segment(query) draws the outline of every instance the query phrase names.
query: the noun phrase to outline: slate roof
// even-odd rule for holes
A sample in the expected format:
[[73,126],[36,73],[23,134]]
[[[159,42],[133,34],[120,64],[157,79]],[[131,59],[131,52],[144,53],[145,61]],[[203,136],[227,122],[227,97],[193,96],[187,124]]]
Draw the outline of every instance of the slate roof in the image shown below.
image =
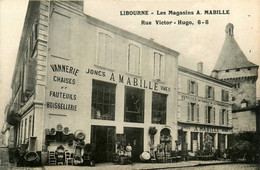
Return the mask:
[[[233,30],[233,26],[232,24],[228,24],[226,27],[226,38],[219,56],[215,66],[214,69],[215,70],[219,71],[222,70],[234,69],[238,68],[253,67],[257,66],[257,65],[247,60],[246,56],[240,48],[235,39],[234,40]],[[228,29],[232,29],[232,30],[231,34],[229,31],[231,31]]]

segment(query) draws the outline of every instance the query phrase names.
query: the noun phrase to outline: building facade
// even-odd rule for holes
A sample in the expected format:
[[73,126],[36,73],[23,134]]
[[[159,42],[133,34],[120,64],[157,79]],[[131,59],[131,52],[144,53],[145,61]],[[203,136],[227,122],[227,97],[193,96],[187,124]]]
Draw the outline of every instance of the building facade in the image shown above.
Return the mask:
[[[232,88],[232,84],[213,78],[202,73],[203,70],[201,61],[198,65],[198,71],[195,71],[179,66],[179,78],[178,82],[179,86],[178,97],[178,113],[177,117],[178,123],[178,138],[180,145],[178,149],[187,150],[194,152],[215,148],[214,149],[218,149],[223,152],[229,147],[227,146],[228,140],[228,135],[232,133],[232,107],[231,100]],[[207,142],[211,144],[210,148],[207,148]]]
[[259,107],[256,98],[256,83],[258,76],[258,68],[259,66],[247,60],[246,56],[240,48],[236,41],[234,37],[234,28],[233,24],[227,24],[226,29],[226,38],[216,64],[212,72],[212,76],[221,80],[234,84],[232,92],[232,106],[233,118],[234,132],[253,131],[259,131]]
[[[98,162],[112,161],[112,156],[119,144],[130,144],[132,148],[133,161],[137,160],[143,151],[149,151],[151,146],[166,142],[159,137],[166,131],[169,138],[166,145],[171,149],[175,149],[175,142],[177,138],[177,116],[178,57],[179,53],[152,41],[116,27],[87,15],[83,13],[83,2],[79,1],[72,2],[46,1],[30,1],[28,7],[18,53],[12,84],[13,92],[7,119],[15,128],[15,147],[19,147],[29,142],[29,149],[35,145],[35,150],[40,156],[45,151],[54,152],[61,144],[68,152],[80,155],[83,143],[91,143],[95,147]],[[150,127],[158,131],[152,140],[149,134]]]

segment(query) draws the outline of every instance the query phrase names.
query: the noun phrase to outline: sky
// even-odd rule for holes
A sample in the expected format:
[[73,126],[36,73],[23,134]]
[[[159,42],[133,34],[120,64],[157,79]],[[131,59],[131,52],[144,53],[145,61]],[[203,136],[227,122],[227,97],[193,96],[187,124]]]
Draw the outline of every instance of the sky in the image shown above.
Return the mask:
[[[256,0],[194,0],[190,1],[186,0],[173,0],[149,1],[145,0],[141,1],[113,0],[85,0],[84,11],[86,14],[102,20],[116,26],[146,38],[152,39],[156,42],[172,49],[180,53],[179,60],[179,65],[195,70],[197,62],[203,62],[204,66],[204,73],[210,75],[220,52],[225,39],[225,26],[229,23],[234,24],[234,36],[241,49],[250,61],[260,66],[260,1]],[[26,11],[27,10],[28,0],[0,0],[0,93],[2,97],[0,103],[0,128],[3,120],[4,109],[11,97],[11,82],[20,39]],[[182,15],[178,16],[174,15],[157,15],[157,10],[168,12],[169,10],[176,11],[192,11],[196,12],[198,9],[202,14],[204,10],[230,10],[230,15]],[[154,20],[159,20],[176,21],[180,20],[185,21],[191,21],[195,25],[156,25]],[[139,16],[134,15],[128,16],[124,16],[120,15],[120,11],[136,11],[138,10],[148,10],[151,14]],[[260,97],[260,82],[258,79],[257,86],[257,97]],[[141,25],[141,20],[147,21],[151,21],[153,25]],[[208,19],[208,24],[204,24],[198,25],[198,20],[204,21]]]

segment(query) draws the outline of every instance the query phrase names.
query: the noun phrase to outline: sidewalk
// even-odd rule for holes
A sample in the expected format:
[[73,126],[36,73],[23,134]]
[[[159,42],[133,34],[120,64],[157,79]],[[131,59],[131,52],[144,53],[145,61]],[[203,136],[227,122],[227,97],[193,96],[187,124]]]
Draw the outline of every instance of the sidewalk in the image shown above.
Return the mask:
[[90,170],[129,170],[155,169],[180,168],[189,167],[209,165],[224,164],[228,164],[233,162],[227,161],[218,161],[212,160],[214,161],[186,161],[174,163],[134,163],[131,165],[116,165],[112,163],[102,163],[96,164],[96,166],[95,167],[83,166],[48,166],[31,168],[25,167],[6,167],[6,169],[19,170],[29,170],[27,169],[34,170],[42,170],[40,169],[47,170],[81,170],[85,169]]

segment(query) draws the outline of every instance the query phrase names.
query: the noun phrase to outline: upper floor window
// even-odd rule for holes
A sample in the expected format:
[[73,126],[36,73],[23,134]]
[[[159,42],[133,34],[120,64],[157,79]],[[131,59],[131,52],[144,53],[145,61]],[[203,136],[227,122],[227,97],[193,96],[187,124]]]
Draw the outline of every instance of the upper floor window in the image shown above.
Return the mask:
[[34,115],[33,113],[32,122],[32,136],[34,136]]
[[93,80],[92,91],[92,116],[91,114],[92,119],[93,119],[114,120],[115,110],[115,93],[116,85],[113,84],[100,81]]
[[35,49],[35,47],[38,37],[38,21],[35,21],[32,27],[28,40],[28,46],[27,51],[28,49],[27,55],[29,55],[29,59],[31,57],[33,57],[33,53]]
[[32,120],[32,116],[30,116],[29,119],[29,126],[28,133],[28,137],[31,137],[31,126]]
[[229,119],[228,114],[228,110],[226,109],[220,109],[219,115],[220,125],[228,125],[228,121]]
[[222,101],[229,101],[229,92],[225,90],[222,90]]
[[23,142],[23,121],[21,121],[20,128],[20,144],[24,143]]
[[166,124],[166,111],[167,99],[167,95],[153,92],[152,97],[152,123],[159,124]]
[[189,94],[198,95],[198,83],[194,81],[189,80],[188,83],[188,92]]
[[97,61],[96,61],[98,65],[108,68],[112,68],[112,64],[113,48],[113,39],[111,35],[105,33],[99,32],[98,37],[98,46],[97,57]]
[[125,90],[125,122],[130,122],[143,123],[144,121],[144,90],[136,88],[126,87]]
[[195,103],[188,103],[188,121],[190,121],[195,122],[195,121],[199,122],[199,105]]
[[129,44],[128,51],[128,72],[131,73],[138,75],[140,75],[140,68],[141,56],[140,47],[137,46],[132,44]]
[[210,86],[206,86],[206,93],[205,91],[206,95],[205,97],[210,99],[214,99],[215,98],[214,87]]
[[153,73],[154,79],[163,80],[164,72],[164,58],[163,54],[156,52],[154,52],[153,68]]
[[214,123],[215,125],[215,108],[214,108],[210,106],[206,106],[205,111],[205,122],[208,123]]

